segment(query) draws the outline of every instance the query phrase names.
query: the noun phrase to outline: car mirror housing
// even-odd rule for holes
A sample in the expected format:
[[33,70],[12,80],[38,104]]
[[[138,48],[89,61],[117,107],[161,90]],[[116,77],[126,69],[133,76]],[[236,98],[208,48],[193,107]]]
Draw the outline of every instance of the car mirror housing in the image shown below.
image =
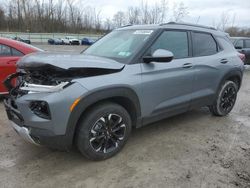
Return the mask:
[[173,53],[167,50],[163,49],[158,49],[151,55],[153,56],[147,56],[143,57],[143,61],[146,63],[156,62],[161,63],[165,63],[170,62],[172,61],[174,57]]

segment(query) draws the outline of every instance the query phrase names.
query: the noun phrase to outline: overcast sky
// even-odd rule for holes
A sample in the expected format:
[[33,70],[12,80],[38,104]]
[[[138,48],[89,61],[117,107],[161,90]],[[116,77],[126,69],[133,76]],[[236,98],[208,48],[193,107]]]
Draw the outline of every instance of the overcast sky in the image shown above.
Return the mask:
[[[213,25],[213,23],[217,23],[221,16],[222,12],[228,12],[232,18],[235,13],[235,25],[241,27],[250,27],[250,0],[168,0],[171,7],[176,1],[176,3],[183,2],[188,8],[189,16],[182,21],[196,23],[198,20],[198,24]],[[141,0],[87,0],[83,3],[95,7],[99,10],[101,10],[102,17],[107,18],[111,18],[119,10],[125,11],[129,6],[136,6],[141,4]],[[147,2],[150,4],[154,4],[155,2],[159,2],[162,0],[148,0]]]

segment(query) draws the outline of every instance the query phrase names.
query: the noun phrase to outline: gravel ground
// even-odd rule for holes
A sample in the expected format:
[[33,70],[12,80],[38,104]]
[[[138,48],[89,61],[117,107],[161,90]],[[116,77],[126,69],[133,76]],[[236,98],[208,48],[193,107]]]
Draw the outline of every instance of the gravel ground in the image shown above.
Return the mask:
[[[10,127],[6,117],[2,103],[0,103],[0,187],[84,187],[107,187],[111,188],[122,187],[132,188],[133,187],[176,187],[191,188],[200,187],[204,188],[211,187],[221,188],[242,187],[250,187],[250,81],[250,71],[246,71],[244,78],[242,87],[239,93],[237,103],[231,114],[226,117],[212,117],[206,108],[194,110],[187,113],[164,120],[156,123],[133,131],[132,135],[124,149],[119,154],[112,158],[105,161],[97,162],[91,162],[82,157],[77,151],[65,152],[53,151],[44,147],[37,147],[24,142]],[[83,47],[59,46],[47,46],[43,45],[38,47],[51,50],[70,51],[80,52]]]

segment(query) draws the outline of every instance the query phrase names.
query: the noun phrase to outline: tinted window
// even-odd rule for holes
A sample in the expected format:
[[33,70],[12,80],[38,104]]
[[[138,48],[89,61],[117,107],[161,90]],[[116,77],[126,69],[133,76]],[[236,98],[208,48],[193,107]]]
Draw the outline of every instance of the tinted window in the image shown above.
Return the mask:
[[0,56],[11,56],[11,48],[8,46],[1,44],[0,45]]
[[246,48],[250,48],[250,40],[245,40],[245,46]]
[[243,40],[238,40],[235,45],[236,48],[243,48],[244,47],[243,42]]
[[217,53],[217,45],[214,39],[211,34],[203,33],[199,33],[195,32],[192,34],[193,44],[193,50],[194,56],[207,56],[212,55]]
[[25,55],[21,52],[13,48],[12,49],[12,56],[22,56]]
[[161,34],[161,35],[152,46],[151,49],[151,56],[153,52],[158,49],[163,49],[171,51],[174,55],[174,58],[178,59],[179,58],[184,58],[188,57],[188,39],[187,32],[177,31],[166,31]]

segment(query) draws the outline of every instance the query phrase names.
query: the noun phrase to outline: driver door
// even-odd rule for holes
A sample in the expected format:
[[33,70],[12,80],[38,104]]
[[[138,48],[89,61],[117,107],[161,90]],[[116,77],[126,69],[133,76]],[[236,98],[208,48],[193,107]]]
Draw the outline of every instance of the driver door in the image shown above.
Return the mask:
[[142,100],[143,110],[142,115],[147,118],[144,118],[143,123],[148,123],[165,118],[169,116],[187,111],[189,107],[193,89],[194,73],[194,69],[192,63],[192,58],[190,58],[189,42],[188,32],[184,31],[172,31],[163,31],[162,33],[156,40],[149,49],[146,55],[152,55],[156,49],[163,49],[171,51],[174,55],[174,59],[170,62],[163,62],[159,63],[155,62],[141,64],[142,74]]

